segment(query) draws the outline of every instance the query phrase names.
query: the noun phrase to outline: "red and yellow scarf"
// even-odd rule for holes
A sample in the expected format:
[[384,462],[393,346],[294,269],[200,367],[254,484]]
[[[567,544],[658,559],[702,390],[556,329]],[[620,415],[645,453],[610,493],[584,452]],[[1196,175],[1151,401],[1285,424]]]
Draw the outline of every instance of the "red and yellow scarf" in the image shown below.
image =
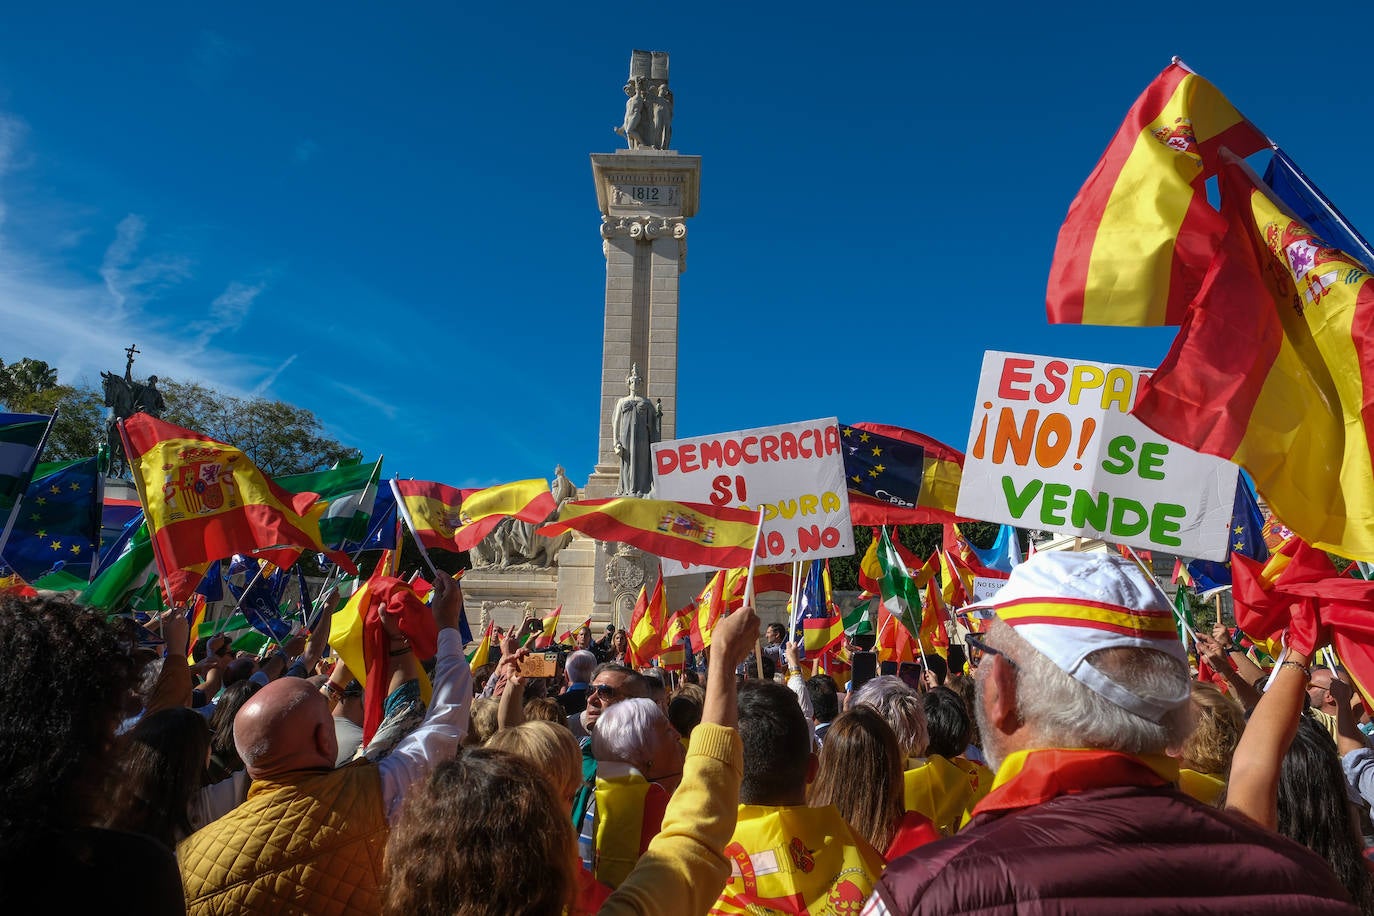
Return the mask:
[[1090,749],[1049,748],[1024,750],[1013,753],[1004,760],[996,774],[991,791],[970,812],[969,818],[991,812],[1002,812],[1034,806],[1063,795],[1116,786],[1160,787],[1178,783],[1179,769],[1176,759],[1161,755],[1132,755],[1115,751]]

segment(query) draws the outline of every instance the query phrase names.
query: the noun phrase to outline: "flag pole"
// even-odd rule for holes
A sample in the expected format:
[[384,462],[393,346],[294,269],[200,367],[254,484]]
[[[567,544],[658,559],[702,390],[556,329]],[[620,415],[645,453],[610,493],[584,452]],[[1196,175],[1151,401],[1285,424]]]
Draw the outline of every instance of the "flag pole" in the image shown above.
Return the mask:
[[[15,500],[3,529],[0,533],[0,556],[4,555],[3,550],[7,542],[17,518],[24,494],[23,489],[15,493]],[[36,467],[43,448],[49,436],[58,414],[58,408],[54,408],[53,412],[36,448],[33,453],[33,459],[28,471],[29,482]],[[25,490],[28,485],[26,481]]]
[[801,583],[803,575],[801,571],[802,567],[802,561],[792,561],[792,576],[790,598],[789,629],[789,642],[796,642],[796,624],[800,606]]
[[1370,247],[1368,242],[1357,229],[1339,211],[1320,189],[1315,186],[1298,165],[1285,151],[1274,145],[1275,154],[1285,160],[1294,174],[1313,198],[1317,200],[1326,210],[1346,231],[1357,245],[1361,246],[1361,253],[1365,260],[1364,267],[1374,267],[1374,251]]
[[[754,578],[758,549],[762,531],[765,509],[760,507],[755,537],[746,579],[744,594],[744,605],[753,606],[754,600]],[[757,675],[761,681],[763,679],[762,650],[761,638],[756,638],[755,654]]]

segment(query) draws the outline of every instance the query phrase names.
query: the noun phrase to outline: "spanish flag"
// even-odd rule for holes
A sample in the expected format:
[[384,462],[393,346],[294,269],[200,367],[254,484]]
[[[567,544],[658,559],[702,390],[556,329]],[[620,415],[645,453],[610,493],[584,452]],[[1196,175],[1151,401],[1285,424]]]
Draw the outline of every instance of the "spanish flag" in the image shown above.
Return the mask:
[[394,479],[389,482],[394,494],[398,508],[417,541],[425,548],[453,551],[462,550],[455,543],[455,535],[461,526],[462,491],[438,482]]
[[240,449],[142,413],[136,413],[122,423],[125,448],[144,506],[146,520],[170,600],[176,604],[187,600],[200,582],[208,563],[239,553],[263,557],[288,568],[303,550],[323,553],[350,574],[358,570],[344,552],[327,550],[321,541],[319,519],[325,509],[314,492],[291,494],[267,478]]
[[461,524],[453,538],[457,550],[469,550],[489,534],[504,517],[513,517],[535,524],[543,524],[557,508],[546,479],[528,479],[486,488],[461,491],[459,518]]
[[727,569],[749,566],[757,527],[758,514],[755,510],[637,498],[619,498],[565,502],[560,510],[558,519],[537,530],[538,534],[554,536],[570,530],[577,531],[597,540],[626,543],[659,557],[676,560],[685,564]]
[[469,669],[475,670],[484,666],[490,662],[494,621],[490,621],[487,626],[480,641],[468,657]]
[[1275,201],[1244,163],[1231,158],[1221,169],[1222,208],[1228,227],[1220,252],[1169,354],[1144,387],[1133,413],[1153,430],[1188,447],[1231,460],[1247,470],[1277,518],[1309,544],[1354,559],[1374,562],[1374,460],[1371,456],[1370,404],[1374,404],[1374,280],[1345,253],[1329,247]]
[[1218,153],[1222,146],[1243,157],[1270,146],[1264,135],[1240,115],[1215,86],[1175,62],[1156,78],[1138,99],[1070,207],[1059,234],[1047,290],[1047,312],[1050,323],[1150,326],[1179,324],[1200,286],[1226,225],[1206,199],[1205,181],[1218,171]]
[[634,668],[645,667],[662,652],[662,635],[665,628],[667,615],[666,599],[663,581],[660,573],[651,593],[642,587],[629,624],[628,647],[627,657]]
[[559,618],[561,614],[562,606],[560,603],[551,614],[541,618],[542,631],[535,641],[534,649],[545,649],[552,646]]
[[[933,438],[914,431],[886,424],[863,422],[841,427],[841,442],[846,454],[853,450],[881,448],[880,439],[896,440],[919,448],[922,452],[921,466],[913,471],[920,480],[919,493],[912,506],[904,506],[863,492],[850,482],[848,493],[852,522],[856,525],[887,525],[941,523],[960,520],[955,511],[965,455],[959,451]],[[846,473],[852,473],[847,464]]]

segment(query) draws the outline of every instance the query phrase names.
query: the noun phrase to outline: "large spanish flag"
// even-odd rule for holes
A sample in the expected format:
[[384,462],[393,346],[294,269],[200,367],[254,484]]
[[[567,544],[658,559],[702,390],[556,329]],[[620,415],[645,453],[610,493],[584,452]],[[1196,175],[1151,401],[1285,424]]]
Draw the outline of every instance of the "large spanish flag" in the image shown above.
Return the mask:
[[[900,427],[887,424],[863,422],[841,427],[841,442],[845,450],[882,447],[877,438],[869,434],[919,447],[923,454],[920,468],[915,471],[920,480],[919,493],[912,506],[901,505],[911,500],[885,500],[864,492],[851,483],[848,493],[852,522],[856,525],[885,525],[943,523],[961,520],[955,511],[965,457],[963,453],[929,436]],[[886,459],[888,455],[879,455],[879,460]],[[845,473],[851,473],[848,464]]]
[[1072,204],[1059,234],[1047,290],[1047,311],[1049,322],[1138,326],[1177,325],[1197,291],[1225,226],[1220,216],[1207,202],[1205,181],[1217,172],[1219,151],[1223,146],[1242,157],[1270,146],[1265,136],[1242,116],[1212,84],[1175,62],[1154,80],[1136,102]]
[[489,534],[504,517],[512,517],[535,524],[542,524],[555,510],[556,506],[547,479],[528,479],[481,489],[463,490],[459,518],[461,524],[454,536],[454,542],[458,550],[469,550]]
[[1275,515],[1309,544],[1354,559],[1374,562],[1374,462],[1371,458],[1374,399],[1374,280],[1345,253],[1331,248],[1282,208],[1244,164],[1232,158],[1221,170],[1222,208],[1229,225],[1220,253],[1169,354],[1145,386],[1133,413],[1154,430],[1183,445],[1234,461],[1249,472]]
[[580,532],[599,541],[623,542],[659,557],[677,560],[685,564],[728,569],[749,566],[759,517],[755,510],[629,497],[565,502],[560,510],[558,519],[537,530],[539,534],[554,536],[570,530]]
[[281,566],[290,566],[303,550],[320,552],[351,574],[358,572],[346,553],[327,550],[321,542],[319,519],[325,508],[314,492],[291,494],[272,482],[237,448],[139,412],[123,422],[124,444],[144,502],[145,516],[171,602],[185,602],[195,590],[208,563],[239,553],[261,556]]

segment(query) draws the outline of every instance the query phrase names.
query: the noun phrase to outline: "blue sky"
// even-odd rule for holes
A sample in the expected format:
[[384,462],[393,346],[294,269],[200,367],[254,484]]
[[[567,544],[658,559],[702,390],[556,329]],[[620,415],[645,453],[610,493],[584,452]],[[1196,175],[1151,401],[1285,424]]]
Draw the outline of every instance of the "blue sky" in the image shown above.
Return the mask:
[[0,358],[47,358],[67,380],[95,380],[135,340],[143,351],[136,372],[197,379],[239,394],[260,393],[313,409],[337,439],[387,458],[387,471],[464,486],[551,474],[558,462],[581,484],[595,463],[604,271],[588,153],[614,150],[631,48],[671,51],[677,149],[704,157],[700,212],[690,225],[688,270],[682,277],[678,434],[686,436],[824,416],[897,423],[964,448],[982,352],[990,348],[1154,366],[1167,350],[1173,331],[1047,326],[1042,300],[1056,232],[1070,201],[1137,94],[1177,53],[1281,144],[1367,236],[1374,231],[1374,189],[1367,176],[1371,84],[1353,36],[1369,33],[1371,7],[1304,22],[1289,4],[1130,6],[990,4],[525,4],[466,8],[453,4],[24,4],[6,12],[0,54]]

